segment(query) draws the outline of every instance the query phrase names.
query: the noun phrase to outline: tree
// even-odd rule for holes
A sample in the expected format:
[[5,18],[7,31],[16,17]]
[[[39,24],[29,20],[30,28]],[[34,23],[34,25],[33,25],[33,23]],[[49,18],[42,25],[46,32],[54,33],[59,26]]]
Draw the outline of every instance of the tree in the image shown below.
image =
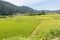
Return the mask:
[[38,15],[43,15],[47,14],[43,11],[42,10],[39,14],[38,12]]
[[45,15],[46,13],[43,11],[41,11],[41,15]]

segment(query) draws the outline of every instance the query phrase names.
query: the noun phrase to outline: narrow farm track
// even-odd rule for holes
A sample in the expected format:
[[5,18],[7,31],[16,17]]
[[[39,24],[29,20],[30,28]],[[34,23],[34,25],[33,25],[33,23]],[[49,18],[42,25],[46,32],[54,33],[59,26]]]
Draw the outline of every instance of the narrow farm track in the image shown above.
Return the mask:
[[59,40],[59,38],[57,37],[52,39],[50,40]]
[[35,29],[30,35],[28,38],[33,37],[37,32],[40,26],[40,22],[39,24]]

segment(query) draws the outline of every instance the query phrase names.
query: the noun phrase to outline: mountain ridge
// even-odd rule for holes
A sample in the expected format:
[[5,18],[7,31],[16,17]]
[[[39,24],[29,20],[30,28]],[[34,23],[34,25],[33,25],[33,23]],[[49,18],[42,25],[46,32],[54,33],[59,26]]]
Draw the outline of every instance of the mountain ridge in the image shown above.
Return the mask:
[[60,10],[51,11],[49,10],[42,10],[38,11],[40,10],[36,10],[26,6],[17,6],[11,3],[4,1],[0,1],[0,15],[12,15],[17,13],[18,15],[18,13],[23,14],[27,13],[34,14],[35,13],[36,14],[40,14],[38,13],[42,14],[41,11],[43,11],[46,13],[54,13],[55,12],[60,13]]

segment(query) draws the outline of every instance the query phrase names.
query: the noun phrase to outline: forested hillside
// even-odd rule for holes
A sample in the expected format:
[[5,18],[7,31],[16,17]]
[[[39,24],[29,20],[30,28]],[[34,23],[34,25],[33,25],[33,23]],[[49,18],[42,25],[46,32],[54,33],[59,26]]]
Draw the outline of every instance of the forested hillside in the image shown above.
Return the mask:
[[35,10],[29,7],[25,6],[17,6],[8,2],[4,1],[2,1],[0,0],[0,15],[4,16],[18,14],[16,15],[20,14],[24,14],[33,15],[45,15],[45,13],[50,13],[55,12],[60,13],[59,10],[55,11],[43,10],[37,11],[39,10]]
[[10,15],[16,14],[21,13],[19,14],[24,14],[28,13],[29,15],[42,14],[42,12],[35,10],[26,6],[17,6],[8,2],[2,1],[0,1],[0,15],[5,15],[3,16]]

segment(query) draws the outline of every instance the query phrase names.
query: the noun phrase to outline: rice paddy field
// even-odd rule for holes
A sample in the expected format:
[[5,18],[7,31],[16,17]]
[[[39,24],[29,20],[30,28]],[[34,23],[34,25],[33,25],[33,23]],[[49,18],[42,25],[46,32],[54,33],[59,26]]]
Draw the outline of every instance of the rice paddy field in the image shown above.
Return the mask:
[[[40,16],[15,16],[11,18],[10,17],[6,17],[6,18],[0,18],[0,40],[49,40],[55,38],[55,37],[60,37],[60,15],[57,14],[54,14],[53,15],[51,14],[51,15],[40,15]],[[35,29],[37,30],[35,31]],[[33,33],[34,31],[35,33]],[[38,27],[38,28],[37,28]],[[36,28],[37,28],[37,29]],[[31,34],[32,34],[32,35]],[[31,36],[30,35],[31,35]]]

